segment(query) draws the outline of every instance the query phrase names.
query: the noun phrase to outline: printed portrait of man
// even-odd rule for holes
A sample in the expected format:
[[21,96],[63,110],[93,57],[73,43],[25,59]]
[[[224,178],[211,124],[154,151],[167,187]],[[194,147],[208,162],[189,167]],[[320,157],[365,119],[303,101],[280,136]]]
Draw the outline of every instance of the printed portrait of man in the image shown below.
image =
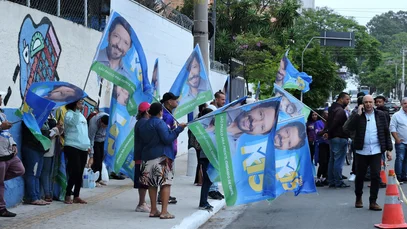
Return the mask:
[[289,150],[298,149],[305,145],[306,137],[306,131],[305,126],[302,122],[294,121],[296,122],[292,122],[280,127],[276,132],[274,139],[274,145],[277,149],[284,150]]
[[[131,27],[129,23],[122,17],[116,17],[111,24],[108,35],[108,45],[106,48],[99,51],[98,56],[96,60],[97,61],[112,69],[126,78],[131,79],[131,75],[124,65],[123,60],[122,60],[130,49],[132,45],[131,36]],[[129,94],[126,90],[116,85],[115,84],[113,91],[113,95],[116,100],[117,99],[118,103],[124,106],[126,105],[129,98],[128,96]],[[122,96],[120,97],[115,97],[116,96]]]
[[283,57],[280,62],[280,65],[276,76],[276,80],[275,82],[278,86],[282,87],[284,83],[284,79],[286,74],[287,60],[287,58],[285,57]]
[[210,90],[210,88],[209,81],[201,76],[201,66],[199,60],[199,58],[197,52],[193,52],[187,61],[187,67],[188,77],[186,81],[187,86],[188,84],[188,89],[187,94],[182,96],[179,103],[180,106],[194,99],[198,96],[199,93],[204,92]]

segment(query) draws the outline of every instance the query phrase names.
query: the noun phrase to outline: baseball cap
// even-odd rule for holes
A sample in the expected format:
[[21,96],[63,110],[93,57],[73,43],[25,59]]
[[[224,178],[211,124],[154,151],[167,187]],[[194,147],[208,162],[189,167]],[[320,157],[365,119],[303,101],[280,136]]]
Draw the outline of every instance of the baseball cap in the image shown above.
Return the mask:
[[142,112],[146,112],[150,107],[150,104],[147,102],[142,102],[138,107],[138,111]]
[[5,91],[0,91],[0,96],[3,96],[7,94]]
[[163,99],[159,102],[163,103],[169,100],[176,100],[180,97],[179,96],[175,96],[173,93],[169,92],[168,92],[164,94],[163,97]]

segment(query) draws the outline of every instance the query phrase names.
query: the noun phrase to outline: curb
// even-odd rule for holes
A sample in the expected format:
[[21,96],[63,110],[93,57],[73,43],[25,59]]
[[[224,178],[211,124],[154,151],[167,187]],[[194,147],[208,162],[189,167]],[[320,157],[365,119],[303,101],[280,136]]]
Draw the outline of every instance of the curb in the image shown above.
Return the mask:
[[199,210],[195,212],[191,215],[183,219],[180,224],[173,226],[172,229],[196,229],[203,225],[204,224],[214,215],[222,209],[226,204],[224,200],[214,200],[209,203],[213,206],[213,211],[211,212],[206,211],[202,210]]

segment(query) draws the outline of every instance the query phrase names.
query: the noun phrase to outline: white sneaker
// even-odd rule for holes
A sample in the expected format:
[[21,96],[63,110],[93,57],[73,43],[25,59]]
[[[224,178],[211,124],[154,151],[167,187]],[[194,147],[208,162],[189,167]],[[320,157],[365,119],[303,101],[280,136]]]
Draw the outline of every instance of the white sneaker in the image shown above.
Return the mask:
[[353,182],[355,181],[356,175],[355,174],[351,174],[351,175],[348,180],[348,181]]
[[149,213],[151,210],[149,206],[148,207],[147,203],[142,204],[144,205],[138,206],[137,207],[135,210],[137,212],[142,212]]

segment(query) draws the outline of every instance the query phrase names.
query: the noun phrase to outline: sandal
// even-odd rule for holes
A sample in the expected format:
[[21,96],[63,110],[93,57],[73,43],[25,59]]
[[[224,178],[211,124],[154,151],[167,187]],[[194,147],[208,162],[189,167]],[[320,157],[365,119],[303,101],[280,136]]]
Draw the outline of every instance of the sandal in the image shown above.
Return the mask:
[[154,214],[152,214],[150,213],[149,217],[160,217],[161,216],[161,212],[157,210]]
[[45,201],[39,200],[35,200],[37,201],[33,201],[28,204],[33,205],[43,206],[48,205]]
[[82,198],[76,197],[75,197],[73,201],[73,203],[83,204],[87,204],[87,202],[86,201],[81,199]]
[[52,197],[46,196],[44,199],[44,201],[49,202],[49,203],[53,201]]
[[66,196],[65,199],[64,203],[67,204],[72,204],[73,202],[70,196]]
[[176,216],[169,214],[171,213],[166,212],[168,213],[160,215],[160,219],[174,219],[175,217]]

